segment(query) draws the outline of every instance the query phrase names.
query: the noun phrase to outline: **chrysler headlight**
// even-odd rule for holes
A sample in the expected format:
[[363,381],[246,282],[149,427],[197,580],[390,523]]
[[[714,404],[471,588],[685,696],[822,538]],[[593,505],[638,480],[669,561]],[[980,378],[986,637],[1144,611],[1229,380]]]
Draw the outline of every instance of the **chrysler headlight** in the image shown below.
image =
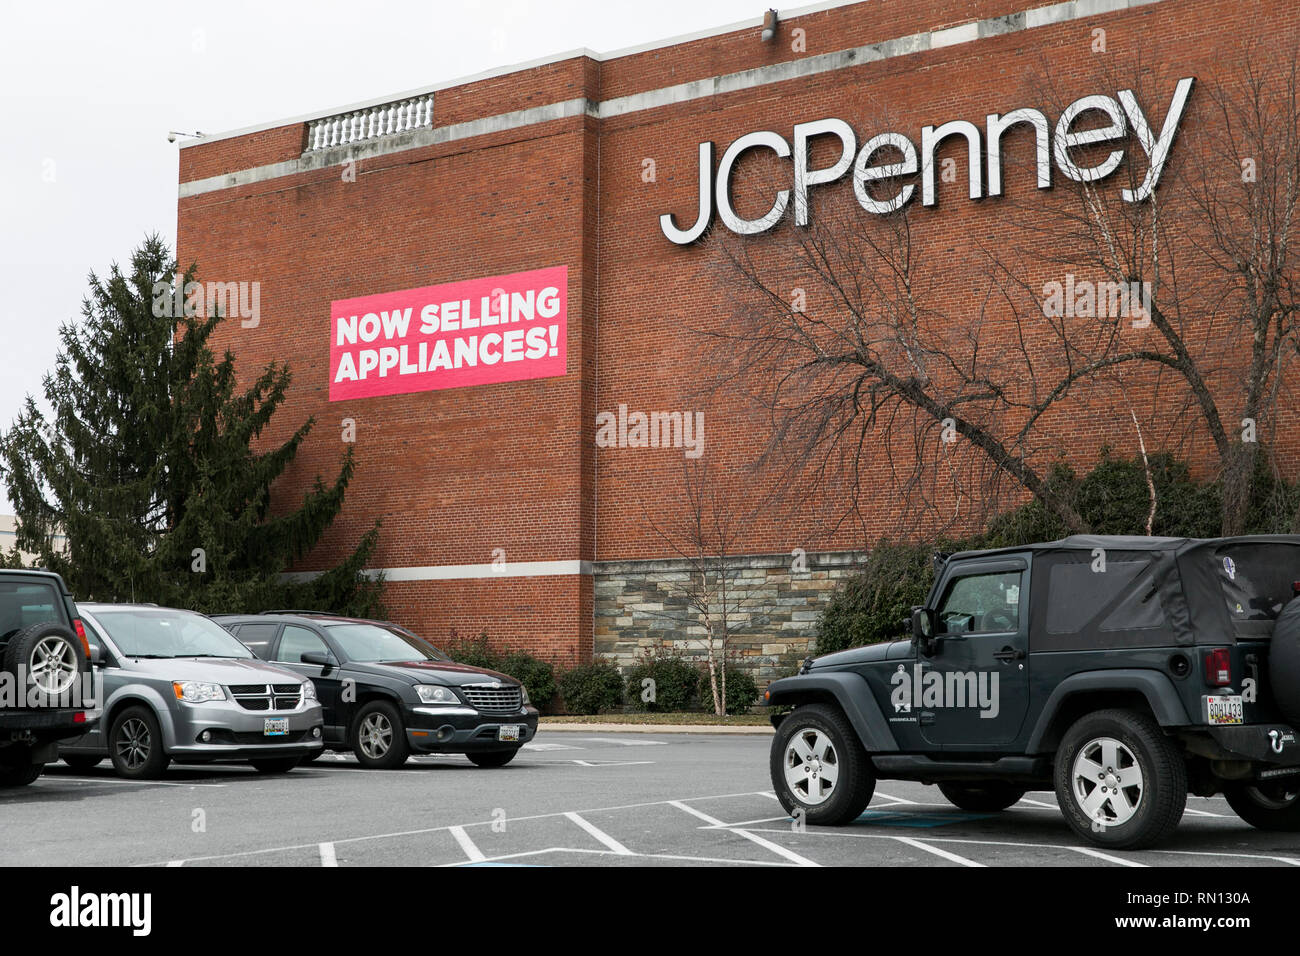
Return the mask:
[[526,687],[520,683],[521,697],[521,706],[526,706],[530,704],[530,699]]
[[225,700],[226,696],[224,690],[219,684],[193,681],[178,681],[172,683],[176,699],[193,703],[210,701]]
[[448,687],[440,685],[415,685],[415,690],[421,702],[427,704],[457,704],[459,700],[453,691]]

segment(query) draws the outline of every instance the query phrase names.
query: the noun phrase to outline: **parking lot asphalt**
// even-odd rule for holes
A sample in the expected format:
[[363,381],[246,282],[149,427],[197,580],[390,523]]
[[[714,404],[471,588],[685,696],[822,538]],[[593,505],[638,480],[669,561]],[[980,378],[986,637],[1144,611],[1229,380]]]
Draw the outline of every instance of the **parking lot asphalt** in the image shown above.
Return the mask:
[[1188,811],[1173,839],[1154,851],[1104,851],[1083,845],[1064,824],[1052,793],[1036,792],[1003,814],[968,813],[950,806],[934,786],[882,781],[867,812],[850,827],[796,829],[771,792],[767,769],[769,738],[694,734],[544,733],[504,769],[478,769],[461,756],[419,757],[395,772],[361,770],[351,756],[328,755],[285,776],[264,776],[242,765],[172,766],[161,781],[136,782],[117,779],[107,761],[87,774],[55,763],[30,787],[0,792],[0,865],[315,866],[386,865],[460,865],[997,866],[1179,867],[1300,866],[1300,835],[1260,832],[1241,822],[1222,799],[1189,798]]

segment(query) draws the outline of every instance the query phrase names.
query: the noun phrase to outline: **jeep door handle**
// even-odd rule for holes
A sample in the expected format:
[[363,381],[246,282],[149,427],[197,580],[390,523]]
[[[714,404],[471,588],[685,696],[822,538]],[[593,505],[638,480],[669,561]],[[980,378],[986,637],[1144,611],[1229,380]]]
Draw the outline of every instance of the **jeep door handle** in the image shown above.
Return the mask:
[[1026,656],[1023,650],[1008,646],[997,652],[992,655],[996,660],[1007,662],[1022,659]]

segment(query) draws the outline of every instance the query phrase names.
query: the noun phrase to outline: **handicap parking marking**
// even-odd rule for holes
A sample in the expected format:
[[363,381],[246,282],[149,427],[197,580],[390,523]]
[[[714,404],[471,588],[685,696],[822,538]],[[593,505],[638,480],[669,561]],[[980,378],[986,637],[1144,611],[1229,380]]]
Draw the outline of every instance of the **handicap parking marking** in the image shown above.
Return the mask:
[[904,812],[894,812],[883,808],[878,810],[868,809],[850,825],[862,825],[925,828],[932,828],[995,818],[997,814],[954,811],[949,813],[935,814],[914,811]]

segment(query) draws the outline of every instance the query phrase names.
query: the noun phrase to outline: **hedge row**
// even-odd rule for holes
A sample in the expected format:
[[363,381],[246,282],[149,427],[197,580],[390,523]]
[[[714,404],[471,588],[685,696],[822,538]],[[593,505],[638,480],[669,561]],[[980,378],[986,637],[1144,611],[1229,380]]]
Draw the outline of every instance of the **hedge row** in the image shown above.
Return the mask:
[[[584,715],[613,710],[625,705],[642,712],[714,711],[713,694],[706,669],[683,658],[664,655],[651,657],[630,669],[625,677],[609,660],[580,665],[557,674],[554,665],[521,651],[499,653],[490,647],[485,632],[476,638],[454,642],[446,649],[452,658],[461,663],[497,671],[522,681],[534,705],[545,712],[561,700],[568,714]],[[747,712],[758,700],[758,688],[750,674],[733,667],[727,669],[727,713]]]

